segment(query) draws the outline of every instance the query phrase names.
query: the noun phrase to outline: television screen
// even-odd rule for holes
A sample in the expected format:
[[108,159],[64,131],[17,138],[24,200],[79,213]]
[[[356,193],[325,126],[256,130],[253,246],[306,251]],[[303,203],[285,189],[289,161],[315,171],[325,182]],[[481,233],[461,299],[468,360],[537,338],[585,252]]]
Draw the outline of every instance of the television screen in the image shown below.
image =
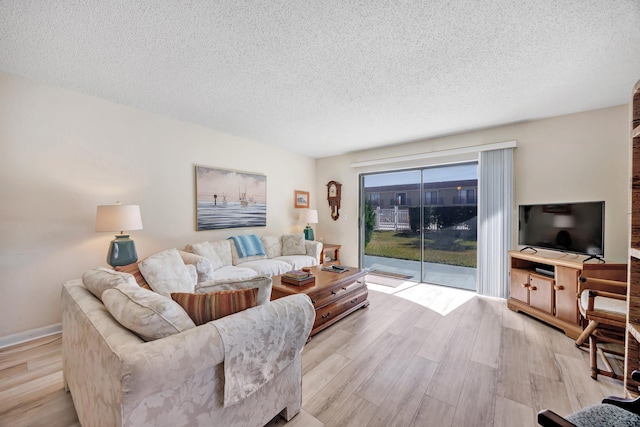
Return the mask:
[[604,201],[589,202],[554,204],[522,205],[519,208],[519,234],[518,245],[542,248],[595,256],[604,256]]

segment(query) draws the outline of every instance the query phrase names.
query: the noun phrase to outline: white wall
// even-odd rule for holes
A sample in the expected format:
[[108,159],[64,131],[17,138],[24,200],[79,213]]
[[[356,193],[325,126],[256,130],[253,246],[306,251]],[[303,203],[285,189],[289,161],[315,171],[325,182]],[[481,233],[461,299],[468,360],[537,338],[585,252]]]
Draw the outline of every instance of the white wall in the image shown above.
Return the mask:
[[[474,157],[468,155],[358,168],[351,168],[350,163],[515,140],[519,146],[515,151],[514,167],[515,181],[515,205],[523,204],[602,200],[606,201],[605,224],[605,253],[607,261],[626,263],[628,243],[628,202],[629,114],[627,105],[477,131],[430,140],[370,150],[318,160],[316,190],[318,194],[319,222],[316,234],[327,242],[342,244],[341,261],[349,265],[358,265],[358,173],[432,165],[441,162],[468,160]],[[343,184],[341,217],[336,221],[331,220],[326,199],[326,182],[336,180]]]
[[[0,72],[0,290],[0,337],[50,325],[60,322],[60,292],[63,281],[79,277],[87,269],[106,264],[106,251],[114,233],[98,233],[94,231],[96,205],[116,203],[140,204],[144,230],[131,232],[141,259],[163,249],[174,247],[182,248],[186,243],[250,233],[262,234],[301,231],[293,205],[294,190],[314,191],[316,160],[184,122],[138,110],[57,87],[48,86]],[[194,164],[261,173],[267,176],[267,227],[195,232]]]

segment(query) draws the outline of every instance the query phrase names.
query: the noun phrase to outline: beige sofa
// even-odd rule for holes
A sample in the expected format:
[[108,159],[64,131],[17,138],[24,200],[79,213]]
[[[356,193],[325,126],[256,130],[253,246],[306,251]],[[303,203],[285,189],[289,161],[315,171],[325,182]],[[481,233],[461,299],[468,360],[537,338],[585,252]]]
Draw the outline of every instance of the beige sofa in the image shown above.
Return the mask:
[[[149,341],[121,325],[108,311],[106,297],[108,291],[101,291],[105,303],[86,288],[82,280],[73,280],[64,284],[62,290],[62,336],[63,370],[66,389],[70,391],[80,422],[84,426],[262,426],[278,414],[289,420],[299,412],[301,405],[301,352],[313,324],[315,313],[310,300],[303,294],[271,301],[262,297],[262,304],[235,314]],[[125,276],[127,284],[119,284],[117,288],[134,286],[148,295],[155,294],[136,285],[131,274],[114,278],[121,282]],[[264,371],[261,378],[251,378],[252,371]],[[284,349],[278,343],[288,343]]]
[[298,270],[304,267],[310,267],[319,264],[322,248],[322,242],[304,240],[304,234],[292,234],[288,235],[270,235],[258,237],[264,249],[264,255],[241,257],[233,239],[207,241],[186,244],[185,251],[200,257],[188,260],[185,256],[185,262],[196,265],[198,270],[198,282],[208,282],[213,284],[229,281],[235,281],[247,279],[260,275],[272,276],[282,274],[292,270]]

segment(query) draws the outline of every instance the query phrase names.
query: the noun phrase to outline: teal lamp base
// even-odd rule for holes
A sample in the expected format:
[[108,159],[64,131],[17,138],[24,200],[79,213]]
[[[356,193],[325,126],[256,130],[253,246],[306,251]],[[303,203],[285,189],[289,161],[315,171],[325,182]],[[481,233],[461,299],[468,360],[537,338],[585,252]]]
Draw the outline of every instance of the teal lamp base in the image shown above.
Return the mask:
[[110,242],[110,244],[107,256],[107,263],[113,267],[129,265],[136,262],[138,258],[134,242],[133,240],[129,239],[129,235],[121,234],[115,236],[115,239]]
[[315,240],[314,239],[314,232],[310,225],[307,225],[304,230],[305,239],[311,241]]

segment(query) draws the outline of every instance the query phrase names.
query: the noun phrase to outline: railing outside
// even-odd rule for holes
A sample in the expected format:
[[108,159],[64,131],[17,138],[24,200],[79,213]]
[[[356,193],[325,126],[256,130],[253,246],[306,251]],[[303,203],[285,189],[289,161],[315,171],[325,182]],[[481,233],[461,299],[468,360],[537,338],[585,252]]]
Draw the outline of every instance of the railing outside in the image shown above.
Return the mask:
[[382,209],[377,206],[375,214],[376,218],[375,230],[379,231],[382,230],[410,230],[409,211],[407,210],[401,210],[396,206],[392,209]]

